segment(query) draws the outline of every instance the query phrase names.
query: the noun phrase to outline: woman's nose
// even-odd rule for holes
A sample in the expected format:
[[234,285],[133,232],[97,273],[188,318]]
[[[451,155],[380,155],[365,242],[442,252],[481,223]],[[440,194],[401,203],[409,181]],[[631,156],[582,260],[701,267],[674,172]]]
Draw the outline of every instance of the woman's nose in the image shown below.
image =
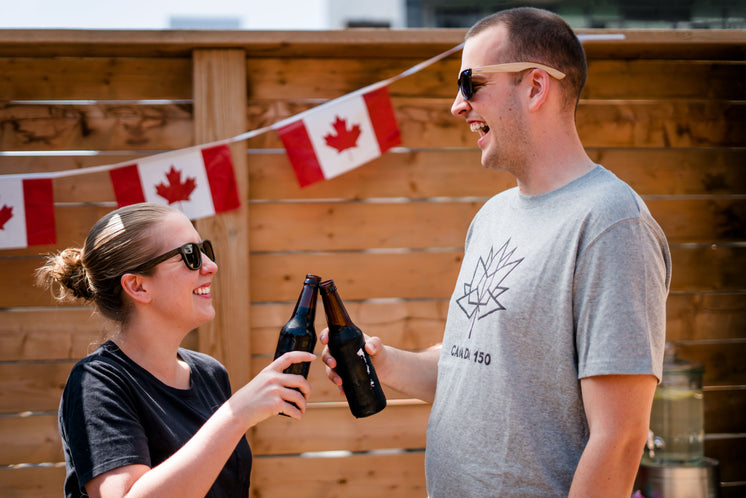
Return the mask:
[[212,273],[216,273],[218,268],[217,264],[205,254],[201,253],[202,260],[202,264],[200,270],[201,271],[208,274]]

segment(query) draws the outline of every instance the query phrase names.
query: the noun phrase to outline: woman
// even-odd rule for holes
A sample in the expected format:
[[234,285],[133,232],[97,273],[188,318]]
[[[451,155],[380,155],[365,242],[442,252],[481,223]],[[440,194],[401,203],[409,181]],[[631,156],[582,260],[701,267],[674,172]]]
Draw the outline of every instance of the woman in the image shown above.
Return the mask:
[[101,314],[118,324],[117,334],[74,367],[69,377],[60,403],[59,422],[67,468],[65,491],[67,497],[174,496],[248,496],[252,454],[244,435],[248,429],[264,419],[281,412],[299,420],[305,410],[311,385],[301,376],[282,373],[290,364],[314,360],[313,353],[289,352],[272,363],[232,396],[226,369],[210,356],[178,347],[189,331],[211,320],[215,314],[209,289],[217,268],[211,242],[201,240],[189,219],[177,210],[158,204],[146,203],[121,208],[104,216],[91,228],[83,249],[68,249],[48,258],[46,265],[37,271],[40,284],[60,289],[60,298],[72,297],[93,302]]

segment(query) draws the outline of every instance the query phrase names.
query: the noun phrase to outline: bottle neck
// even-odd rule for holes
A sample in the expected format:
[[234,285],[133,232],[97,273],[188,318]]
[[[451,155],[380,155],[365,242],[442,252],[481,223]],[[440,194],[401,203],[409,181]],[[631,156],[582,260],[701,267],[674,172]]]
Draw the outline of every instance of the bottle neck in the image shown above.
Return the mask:
[[299,309],[304,308],[315,312],[318,293],[318,282],[314,281],[310,279],[306,279],[296,304],[293,314],[297,313]]
[[343,303],[334,284],[327,284],[326,282],[321,284],[321,293],[328,324],[331,325],[349,325],[351,321]]

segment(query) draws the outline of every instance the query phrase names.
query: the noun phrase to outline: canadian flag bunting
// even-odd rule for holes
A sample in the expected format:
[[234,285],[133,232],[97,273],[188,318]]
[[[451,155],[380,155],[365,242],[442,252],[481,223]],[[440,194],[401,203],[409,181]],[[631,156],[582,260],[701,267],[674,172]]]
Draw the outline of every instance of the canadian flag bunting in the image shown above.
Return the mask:
[[56,239],[53,193],[52,179],[0,179],[0,248],[6,249],[19,248],[35,245],[56,244]]
[[301,187],[338,176],[378,157],[391,148],[401,143],[399,130],[387,88],[383,87],[364,94],[341,99],[308,112],[302,117],[278,129],[278,133],[282,141]]
[[225,144],[201,149],[190,149],[179,154],[166,154],[145,159],[135,164],[123,166],[109,171],[117,202],[119,207],[140,202],[153,202],[171,205],[179,209],[192,220],[212,216],[217,213],[239,208],[240,204],[231,155],[229,147]]

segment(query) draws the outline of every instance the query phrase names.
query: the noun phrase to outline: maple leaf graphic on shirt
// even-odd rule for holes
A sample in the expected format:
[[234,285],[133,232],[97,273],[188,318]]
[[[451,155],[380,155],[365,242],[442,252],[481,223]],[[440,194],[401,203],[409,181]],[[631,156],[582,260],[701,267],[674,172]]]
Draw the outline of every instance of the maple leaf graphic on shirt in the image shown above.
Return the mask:
[[508,290],[508,287],[503,286],[503,282],[510,273],[522,262],[523,258],[510,260],[516,248],[509,250],[510,239],[496,252],[492,246],[486,258],[480,257],[475,266],[471,281],[463,284],[463,295],[456,300],[462,310],[472,321],[469,333],[469,339],[476,321],[489,315],[493,312],[506,309],[498,300],[499,296]]
[[168,185],[162,183],[156,184],[156,193],[167,200],[169,204],[181,201],[188,201],[191,194],[196,188],[195,178],[186,178],[182,183],[181,178],[182,172],[175,169],[173,164],[165,176],[168,181]]
[[2,205],[4,206],[0,210],[0,229],[4,229],[5,223],[13,217],[13,208],[6,205]]
[[332,125],[335,131],[335,135],[330,133],[324,136],[324,138],[328,146],[335,148],[340,153],[347,149],[355,147],[361,132],[360,126],[356,124],[348,129],[346,120],[336,116],[336,118]]

